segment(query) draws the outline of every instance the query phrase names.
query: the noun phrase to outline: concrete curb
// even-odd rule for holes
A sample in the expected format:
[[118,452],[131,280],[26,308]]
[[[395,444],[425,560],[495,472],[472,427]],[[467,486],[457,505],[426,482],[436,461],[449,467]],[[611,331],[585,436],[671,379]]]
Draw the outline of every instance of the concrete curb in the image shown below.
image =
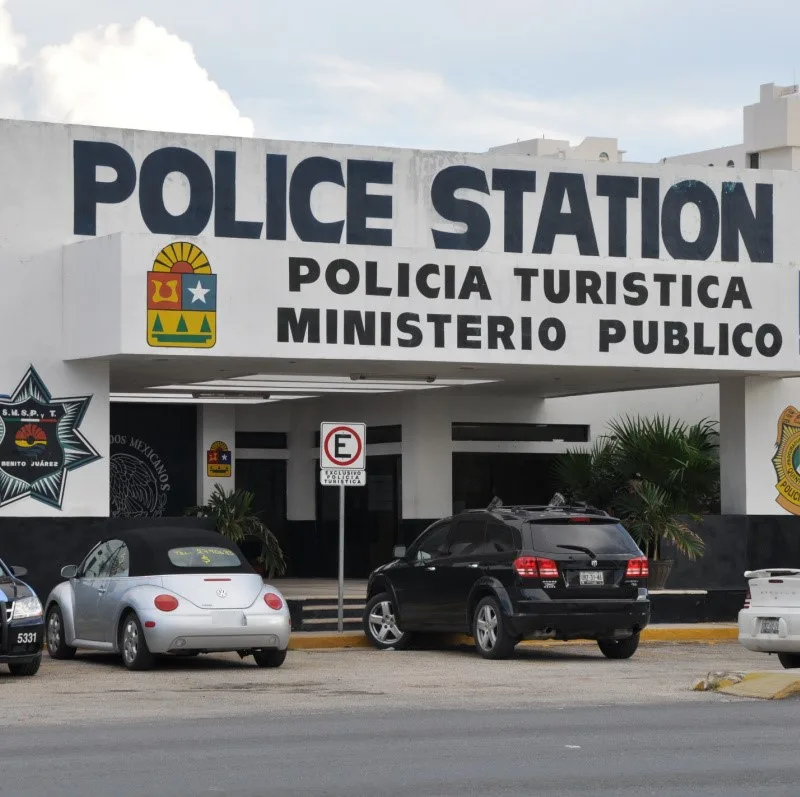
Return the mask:
[[[642,633],[641,641],[646,643],[661,642],[686,643],[714,643],[734,641],[738,639],[738,629],[736,625],[720,624],[696,624],[692,625],[657,625],[646,628]],[[362,631],[340,633],[332,632],[295,632],[290,636],[289,650],[372,648]],[[554,640],[526,641],[519,644],[524,647],[544,647],[593,644],[587,640],[578,640],[570,642],[562,642]],[[445,647],[473,646],[474,642],[472,637],[460,634],[437,637]]]
[[758,671],[746,673],[711,673],[705,678],[700,680],[694,687],[694,691],[711,691],[727,695],[749,698],[776,700],[800,695],[800,670],[790,670],[786,671]]

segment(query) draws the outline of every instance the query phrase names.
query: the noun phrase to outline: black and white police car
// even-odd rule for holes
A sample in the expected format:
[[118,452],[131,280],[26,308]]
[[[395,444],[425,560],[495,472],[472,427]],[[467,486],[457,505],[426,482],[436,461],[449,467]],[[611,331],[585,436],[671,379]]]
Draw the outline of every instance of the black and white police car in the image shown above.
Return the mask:
[[0,559],[0,664],[7,664],[12,675],[23,676],[32,676],[38,672],[41,662],[44,639],[44,622],[42,605],[34,590],[19,578],[28,572],[25,568],[8,566]]

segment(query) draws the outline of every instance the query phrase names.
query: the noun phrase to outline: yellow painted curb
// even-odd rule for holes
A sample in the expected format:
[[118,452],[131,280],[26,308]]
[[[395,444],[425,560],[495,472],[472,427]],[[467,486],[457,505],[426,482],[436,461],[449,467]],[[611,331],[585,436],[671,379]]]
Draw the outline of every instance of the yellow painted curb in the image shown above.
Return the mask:
[[673,641],[696,642],[725,641],[738,641],[738,626],[731,626],[703,626],[695,628],[691,627],[668,627],[650,626],[644,629],[640,639],[645,642],[666,642]]
[[[721,625],[693,627],[689,626],[673,627],[652,626],[645,629],[641,637],[641,642],[669,642],[700,643],[734,641],[738,639],[738,627]],[[312,633],[297,632],[290,637],[289,650],[371,648],[370,644],[362,632],[327,633]],[[431,636],[446,647],[473,646],[474,642],[473,638],[465,634]],[[577,640],[566,642],[555,640],[526,640],[519,644],[525,647],[544,647],[595,644],[589,640]]]
[[773,671],[748,673],[737,683],[730,684],[725,683],[716,691],[729,695],[744,697],[776,700],[783,699],[800,694],[800,671]]
[[295,633],[290,636],[289,645],[289,650],[328,649],[367,648],[372,647],[364,634],[358,632],[352,633],[347,632],[340,634],[331,634],[310,636],[304,633]]

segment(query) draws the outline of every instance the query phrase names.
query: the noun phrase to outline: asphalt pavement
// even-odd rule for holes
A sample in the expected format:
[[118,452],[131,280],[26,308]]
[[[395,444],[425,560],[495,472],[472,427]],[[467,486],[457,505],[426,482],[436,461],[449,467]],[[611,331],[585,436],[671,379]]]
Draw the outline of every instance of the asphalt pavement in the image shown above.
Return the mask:
[[21,797],[109,795],[116,797],[196,797],[221,794],[228,797],[297,796],[442,797],[476,795],[620,796],[663,795],[702,797],[750,797],[757,795],[797,797],[800,769],[796,739],[796,702],[728,703],[718,702],[690,705],[551,710],[429,711],[422,709],[338,713],[297,717],[241,717],[131,724],[121,721],[112,727],[77,726],[71,729],[31,729],[4,736],[0,758],[0,794]]
[[630,661],[607,661],[593,644],[520,650],[511,661],[487,662],[470,651],[291,651],[280,670],[262,670],[234,655],[170,661],[149,672],[129,673],[113,655],[81,654],[68,663],[45,659],[39,675],[29,679],[0,674],[0,797],[95,797],[169,797],[293,795],[441,797],[475,795],[689,795],[693,796],[797,795],[800,772],[796,741],[797,700],[756,701],[691,690],[693,682],[713,670],[782,669],[775,659],[728,644],[644,644]]

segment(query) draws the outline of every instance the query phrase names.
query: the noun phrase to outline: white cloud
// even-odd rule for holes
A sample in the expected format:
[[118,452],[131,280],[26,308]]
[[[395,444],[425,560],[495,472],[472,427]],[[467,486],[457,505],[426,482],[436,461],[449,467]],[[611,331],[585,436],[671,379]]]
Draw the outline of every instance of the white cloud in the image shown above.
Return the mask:
[[115,127],[248,137],[255,133],[252,120],[242,115],[227,92],[214,82],[198,62],[191,45],[144,17],[128,29],[114,24],[79,33],[66,43],[45,47],[26,60],[24,52],[25,39],[16,33],[4,0],[0,0],[0,114],[11,117],[25,116],[45,121]]
[[15,67],[20,64],[22,51],[25,44],[25,38],[14,32],[12,19],[10,14],[4,6],[6,0],[0,0],[0,69],[4,69],[8,67]]
[[241,115],[228,94],[217,85],[197,62],[192,46],[146,18],[142,18],[129,30],[113,25],[77,34],[68,43],[44,48],[32,63],[39,118],[49,121],[193,133],[253,136],[253,121]]

